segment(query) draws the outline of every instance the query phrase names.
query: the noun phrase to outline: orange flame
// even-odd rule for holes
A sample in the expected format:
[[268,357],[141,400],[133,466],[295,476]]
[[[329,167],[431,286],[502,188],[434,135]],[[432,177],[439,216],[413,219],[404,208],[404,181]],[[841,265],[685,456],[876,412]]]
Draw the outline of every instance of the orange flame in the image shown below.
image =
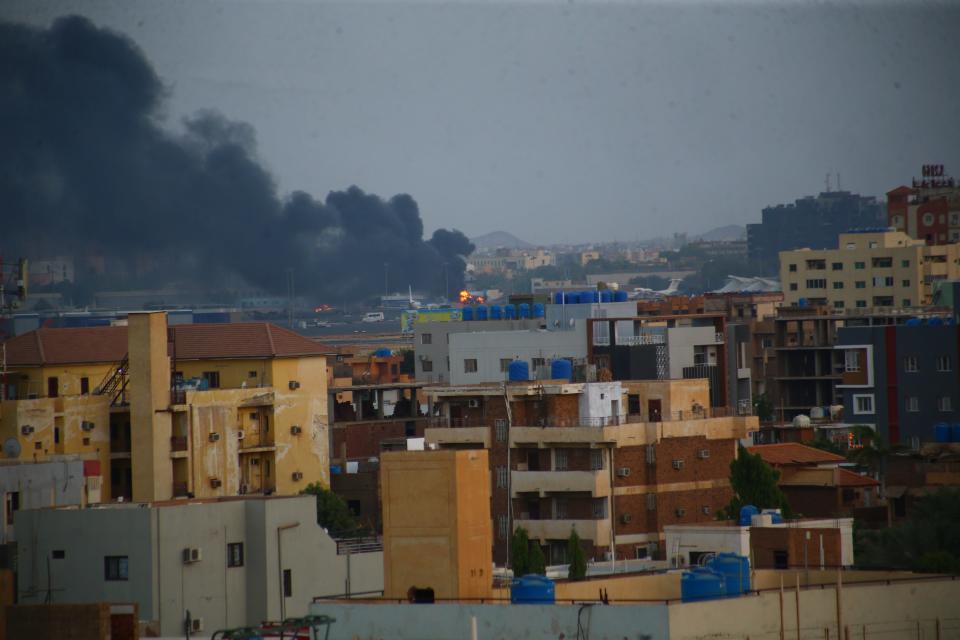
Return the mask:
[[459,293],[459,300],[461,303],[465,303],[469,301],[470,299],[470,295],[468,291],[466,290],[461,290]]

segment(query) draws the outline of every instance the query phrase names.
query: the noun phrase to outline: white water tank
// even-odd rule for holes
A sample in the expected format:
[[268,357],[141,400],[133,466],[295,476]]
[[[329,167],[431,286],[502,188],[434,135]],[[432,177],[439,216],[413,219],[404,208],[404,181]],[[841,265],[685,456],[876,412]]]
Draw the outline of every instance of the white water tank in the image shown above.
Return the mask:
[[768,527],[772,526],[772,514],[766,513],[760,513],[752,516],[751,521],[751,526],[756,527]]

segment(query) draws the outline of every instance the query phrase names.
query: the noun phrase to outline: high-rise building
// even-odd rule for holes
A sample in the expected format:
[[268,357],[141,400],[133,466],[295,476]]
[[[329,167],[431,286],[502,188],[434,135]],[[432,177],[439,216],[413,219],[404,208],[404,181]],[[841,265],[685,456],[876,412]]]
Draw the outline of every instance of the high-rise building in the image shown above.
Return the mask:
[[914,178],[911,186],[901,186],[887,192],[887,217],[889,226],[906,233],[912,238],[918,239],[932,245],[960,242],[960,190],[953,178],[946,176],[943,165],[923,165],[921,179]]

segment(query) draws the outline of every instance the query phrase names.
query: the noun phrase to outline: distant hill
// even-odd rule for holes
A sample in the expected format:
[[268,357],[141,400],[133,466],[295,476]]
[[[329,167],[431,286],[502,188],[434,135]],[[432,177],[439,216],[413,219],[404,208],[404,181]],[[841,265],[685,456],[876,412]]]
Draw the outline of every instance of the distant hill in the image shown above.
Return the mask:
[[477,237],[471,238],[471,242],[479,249],[507,248],[516,249],[533,247],[532,244],[518,238],[509,232],[501,231],[494,231]]
[[706,241],[729,241],[742,240],[746,238],[746,231],[745,227],[738,225],[728,225],[716,228],[696,237],[696,239]]

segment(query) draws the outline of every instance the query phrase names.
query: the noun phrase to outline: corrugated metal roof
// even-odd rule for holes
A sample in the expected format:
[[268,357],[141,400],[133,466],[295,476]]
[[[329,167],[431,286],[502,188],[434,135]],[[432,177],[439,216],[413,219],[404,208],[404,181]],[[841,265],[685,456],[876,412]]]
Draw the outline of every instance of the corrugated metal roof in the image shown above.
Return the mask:
[[838,463],[847,461],[845,457],[823,450],[797,443],[781,443],[777,444],[759,445],[748,447],[749,453],[759,454],[765,462],[773,466],[800,465],[834,462]]

